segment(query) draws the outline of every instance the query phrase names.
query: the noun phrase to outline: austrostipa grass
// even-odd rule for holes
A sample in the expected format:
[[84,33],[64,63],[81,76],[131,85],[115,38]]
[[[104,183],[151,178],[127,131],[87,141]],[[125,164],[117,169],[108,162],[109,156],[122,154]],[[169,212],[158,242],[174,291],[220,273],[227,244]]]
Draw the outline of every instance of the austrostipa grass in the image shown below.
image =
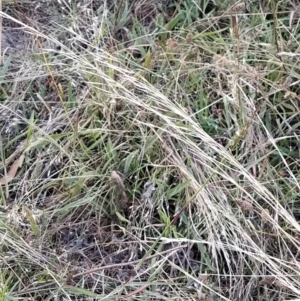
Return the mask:
[[51,1],[4,2],[3,12],[6,53],[0,75],[1,84],[0,105],[0,173],[0,300],[286,300],[300,299],[299,232],[299,62],[299,36],[298,8],[295,1],[275,2],[193,1],[140,1]]

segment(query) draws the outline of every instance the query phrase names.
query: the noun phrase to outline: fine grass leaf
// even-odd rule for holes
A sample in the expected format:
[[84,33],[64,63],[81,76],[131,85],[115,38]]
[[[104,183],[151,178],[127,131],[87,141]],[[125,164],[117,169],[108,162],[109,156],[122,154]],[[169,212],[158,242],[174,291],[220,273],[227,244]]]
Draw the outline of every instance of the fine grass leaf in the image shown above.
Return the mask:
[[151,150],[152,150],[155,143],[157,142],[162,131],[160,131],[159,130],[158,135],[149,135],[147,140],[145,144],[145,153],[146,153]]
[[73,294],[80,295],[84,295],[89,297],[96,298],[100,296],[95,293],[94,293],[89,290],[77,287],[69,286],[67,287],[65,287],[65,289],[73,293]]
[[78,195],[82,189],[86,180],[94,177],[98,175],[94,172],[96,171],[90,171],[81,175],[77,181],[74,186],[70,191],[70,194],[71,198],[72,198]]
[[6,60],[5,61],[5,62],[1,69],[0,70],[0,84],[2,83],[7,73],[8,69],[9,66],[11,61],[11,57],[10,57]]
[[166,26],[166,30],[170,30],[174,29],[177,24],[184,18],[184,14],[181,12],[179,12]]
[[44,147],[49,144],[54,143],[56,144],[59,139],[60,141],[60,139],[70,135],[70,133],[68,132],[63,132],[65,133],[53,134],[46,137],[40,137],[34,141],[33,140],[33,139],[30,140],[30,144],[26,147],[25,151],[28,152],[33,149],[36,148],[38,149]]
[[73,91],[72,83],[70,81],[68,84],[68,98],[67,105],[66,105],[68,109],[71,109],[75,107],[76,105],[76,98],[74,98]]
[[172,198],[174,196],[178,194],[182,191],[188,186],[191,181],[192,180],[187,180],[177,185],[173,188],[168,190],[167,193],[166,192],[168,198]]
[[152,61],[152,52],[150,51],[148,51],[145,57],[145,59],[142,66],[146,69],[149,68]]
[[132,223],[128,220],[122,215],[117,211],[115,211],[115,213],[119,219],[119,220],[124,222],[128,224],[129,225]]
[[9,171],[6,176],[2,177],[0,180],[0,185],[4,185],[8,184],[11,180],[13,180],[19,167],[21,167],[23,163],[24,159],[24,155],[23,154],[14,162],[9,170]]
[[135,150],[134,152],[130,153],[127,157],[125,161],[124,169],[125,173],[128,173],[130,169],[132,162],[132,161],[134,158],[139,152],[139,150]]
[[40,230],[36,223],[32,213],[30,209],[27,206],[23,205],[23,211],[25,215],[25,217],[29,220],[32,231],[36,234],[39,234],[40,232]]
[[27,139],[26,143],[25,148],[27,148],[30,142],[32,135],[34,132],[34,126],[35,128],[34,119],[34,112],[32,112],[31,117],[29,123],[29,127],[27,131]]
[[173,19],[169,21],[165,27],[165,29],[163,33],[162,31],[161,37],[161,41],[164,42],[167,40],[169,31],[170,31],[184,18],[184,14],[181,12],[179,12]]
[[167,236],[169,236],[171,232],[171,222],[170,217],[165,214],[162,210],[160,210],[158,211],[160,219],[165,225],[165,229],[164,234]]
[[206,265],[208,269],[209,270],[215,272],[215,268],[214,268],[208,253],[206,246],[201,243],[197,244],[199,250]]

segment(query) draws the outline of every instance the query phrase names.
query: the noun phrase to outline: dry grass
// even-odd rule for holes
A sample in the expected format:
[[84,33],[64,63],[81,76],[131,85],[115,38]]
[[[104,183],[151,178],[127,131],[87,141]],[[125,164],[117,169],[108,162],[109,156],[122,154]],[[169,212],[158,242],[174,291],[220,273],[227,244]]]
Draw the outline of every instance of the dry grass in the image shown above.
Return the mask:
[[4,6],[4,26],[22,26],[21,33],[32,38],[26,49],[8,52],[1,70],[0,120],[1,124],[0,231],[0,300],[202,300],[296,300],[300,298],[299,232],[299,96],[298,40],[299,30],[297,6],[291,1],[282,5],[271,1],[264,6],[257,0],[247,4],[229,2],[182,1],[176,6],[170,1],[153,1],[146,7],[144,1],[120,1],[117,7],[113,1],[83,1],[77,6],[67,1],[53,2],[27,1]]

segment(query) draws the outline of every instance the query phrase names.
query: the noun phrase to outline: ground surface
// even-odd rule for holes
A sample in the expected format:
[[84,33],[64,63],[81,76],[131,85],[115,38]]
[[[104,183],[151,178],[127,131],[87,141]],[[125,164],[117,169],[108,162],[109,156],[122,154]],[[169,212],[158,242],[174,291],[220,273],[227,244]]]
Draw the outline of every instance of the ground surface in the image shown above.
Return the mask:
[[295,1],[210,1],[134,0],[28,1],[5,1],[3,9],[2,53],[5,61],[1,67],[0,122],[0,300],[292,300],[300,299],[299,152],[300,119],[299,114],[299,3]]

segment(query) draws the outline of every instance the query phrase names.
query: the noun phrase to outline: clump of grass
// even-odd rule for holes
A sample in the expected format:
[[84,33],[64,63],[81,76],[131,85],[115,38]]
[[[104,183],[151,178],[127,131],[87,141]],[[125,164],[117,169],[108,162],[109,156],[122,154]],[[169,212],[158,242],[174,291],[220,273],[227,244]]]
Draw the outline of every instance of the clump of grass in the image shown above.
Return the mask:
[[[0,106],[0,113],[12,118],[19,117],[23,123],[5,125],[2,129],[0,194],[2,206],[0,214],[1,256],[1,301],[28,298],[36,300],[93,300],[138,299],[156,300],[175,299],[196,300],[283,300],[299,298],[299,231],[297,201],[299,195],[298,154],[298,89],[297,44],[298,25],[294,16],[292,2],[281,6],[274,3],[264,6],[254,0],[251,7],[242,4],[201,2],[199,6],[195,1],[151,3],[151,12],[141,11],[144,3],[100,3],[96,9],[83,1],[80,7],[61,2],[60,29],[48,23],[25,23],[26,30],[38,38],[38,47],[29,52],[24,63],[16,70],[7,68],[2,86],[4,93]],[[49,13],[57,3],[53,1],[47,7]],[[86,26],[92,19],[94,23],[90,32]]]

